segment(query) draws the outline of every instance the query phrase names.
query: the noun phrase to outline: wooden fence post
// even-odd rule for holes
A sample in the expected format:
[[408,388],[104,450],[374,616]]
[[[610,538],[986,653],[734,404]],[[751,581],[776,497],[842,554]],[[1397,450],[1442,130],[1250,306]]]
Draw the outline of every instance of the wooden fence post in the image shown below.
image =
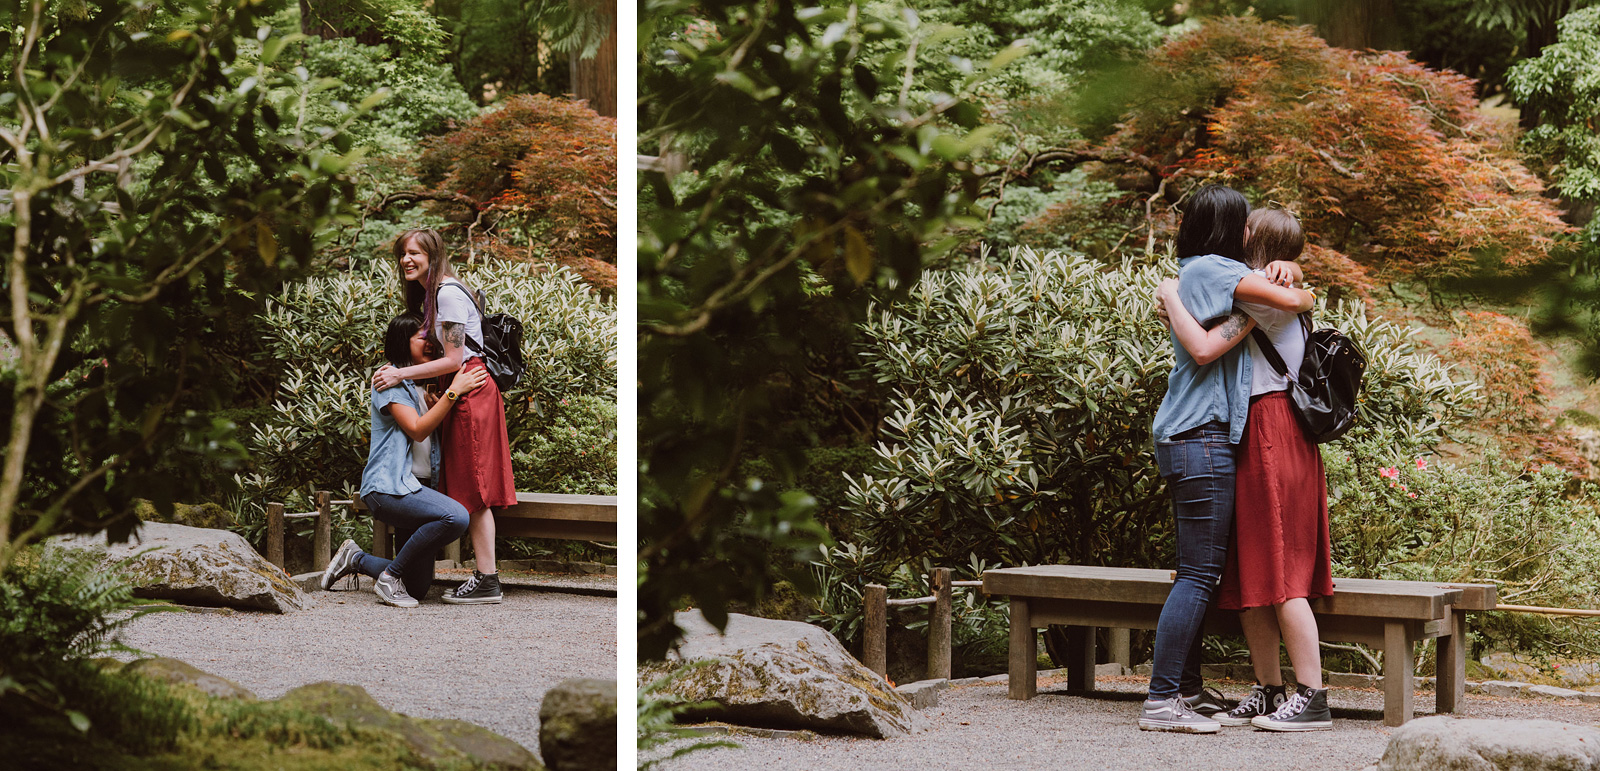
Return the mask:
[[886,633],[887,611],[887,589],[884,585],[868,584],[863,592],[863,612],[864,662],[867,667],[881,676],[886,676]]
[[332,554],[331,537],[331,491],[316,491],[315,496],[317,515],[313,541],[313,560],[312,569],[316,571],[325,570],[331,559]]
[[929,621],[927,641],[928,654],[927,679],[947,679],[951,678],[952,588],[952,568],[935,568],[930,576],[935,599]]
[[269,503],[267,507],[267,531],[266,544],[267,552],[266,557],[269,562],[282,569],[285,562],[284,550],[285,528],[283,503]]

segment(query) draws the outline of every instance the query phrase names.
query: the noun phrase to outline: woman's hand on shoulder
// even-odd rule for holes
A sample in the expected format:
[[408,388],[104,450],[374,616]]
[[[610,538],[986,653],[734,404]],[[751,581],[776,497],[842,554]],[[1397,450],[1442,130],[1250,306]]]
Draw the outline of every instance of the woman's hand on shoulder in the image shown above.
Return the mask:
[[1303,272],[1298,264],[1292,261],[1280,261],[1269,262],[1263,269],[1267,280],[1275,285],[1287,287],[1298,283],[1303,280]]
[[399,370],[392,365],[386,364],[374,373],[372,383],[374,390],[385,390],[400,384],[404,379],[399,374]]
[[1156,292],[1156,310],[1159,321],[1167,328],[1171,329],[1171,322],[1167,304],[1170,300],[1176,299],[1179,286],[1179,281],[1175,278],[1168,278],[1159,283]]

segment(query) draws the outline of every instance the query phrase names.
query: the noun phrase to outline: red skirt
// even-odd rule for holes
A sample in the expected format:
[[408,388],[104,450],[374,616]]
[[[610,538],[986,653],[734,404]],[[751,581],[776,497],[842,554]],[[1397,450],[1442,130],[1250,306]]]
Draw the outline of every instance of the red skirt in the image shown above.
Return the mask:
[[1330,596],[1333,591],[1325,472],[1318,448],[1304,436],[1286,391],[1263,394],[1251,400],[1244,438],[1239,450],[1233,535],[1218,595],[1218,607],[1236,609],[1275,605],[1291,599]]
[[[468,512],[476,512],[488,507],[510,506],[517,502],[502,394],[491,377],[481,386],[462,397],[440,425],[443,492],[466,508]],[[483,360],[473,357],[463,365],[463,369],[484,368]]]

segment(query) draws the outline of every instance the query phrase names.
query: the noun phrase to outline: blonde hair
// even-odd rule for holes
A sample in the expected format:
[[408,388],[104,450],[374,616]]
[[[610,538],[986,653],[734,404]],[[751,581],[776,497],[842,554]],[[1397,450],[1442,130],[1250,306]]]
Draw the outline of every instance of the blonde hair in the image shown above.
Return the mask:
[[1249,236],[1245,246],[1245,263],[1254,269],[1263,268],[1268,262],[1279,260],[1293,261],[1299,257],[1304,248],[1305,241],[1303,231],[1297,219],[1287,210],[1276,208],[1261,208],[1251,212],[1247,220]]

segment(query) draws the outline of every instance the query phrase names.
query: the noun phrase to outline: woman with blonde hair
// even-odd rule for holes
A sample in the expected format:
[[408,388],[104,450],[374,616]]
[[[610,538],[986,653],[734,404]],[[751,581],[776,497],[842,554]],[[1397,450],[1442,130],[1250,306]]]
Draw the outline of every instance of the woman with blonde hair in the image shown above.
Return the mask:
[[[470,511],[469,533],[476,563],[473,576],[443,597],[445,602],[455,604],[500,603],[502,596],[495,560],[495,526],[492,508],[514,505],[516,501],[504,407],[499,388],[490,377],[483,386],[466,395],[441,426],[443,492]],[[402,368],[384,366],[373,375],[373,387],[381,391],[401,382],[443,376],[462,370],[486,368],[480,354],[483,339],[481,299],[452,270],[442,237],[432,229],[413,229],[401,234],[394,243],[394,252],[408,311],[422,315],[424,332],[441,346],[442,355],[434,361]]]

